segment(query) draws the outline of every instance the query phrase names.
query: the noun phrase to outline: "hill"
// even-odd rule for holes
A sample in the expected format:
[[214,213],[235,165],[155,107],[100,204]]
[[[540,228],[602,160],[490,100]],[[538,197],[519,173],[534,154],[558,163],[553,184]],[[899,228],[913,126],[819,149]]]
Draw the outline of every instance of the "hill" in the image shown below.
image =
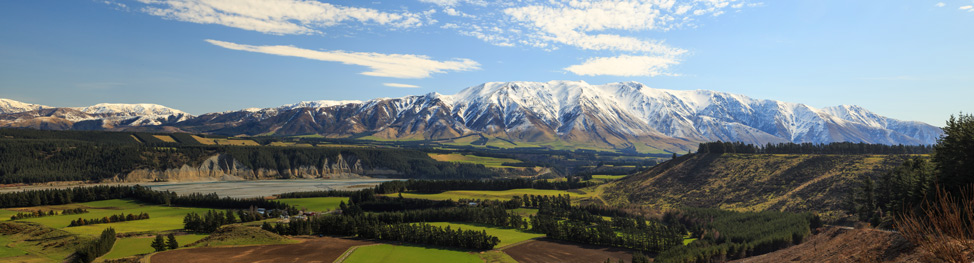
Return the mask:
[[872,229],[852,229],[836,227],[820,229],[821,232],[813,235],[800,244],[781,250],[766,254],[734,261],[743,263],[806,262],[918,262],[921,258],[912,245],[898,233]]
[[614,182],[605,187],[603,198],[612,204],[643,204],[663,208],[681,206],[718,208],[741,211],[758,211],[767,209],[785,211],[814,211],[823,214],[826,220],[835,219],[862,178],[867,177],[875,179],[901,164],[908,155],[868,155],[808,154],[693,154],[676,158],[645,171]]

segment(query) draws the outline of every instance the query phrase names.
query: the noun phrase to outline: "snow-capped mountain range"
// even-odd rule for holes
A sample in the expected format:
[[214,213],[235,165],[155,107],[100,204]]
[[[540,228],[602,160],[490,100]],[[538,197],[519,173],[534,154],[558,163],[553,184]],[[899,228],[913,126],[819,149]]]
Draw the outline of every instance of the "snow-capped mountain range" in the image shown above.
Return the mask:
[[[553,81],[549,82],[491,82],[467,88],[454,95],[430,94],[363,101],[309,101],[272,108],[255,108],[194,116],[155,104],[103,104],[80,108],[56,108],[0,99],[0,126],[85,129],[94,128],[90,124],[73,127],[82,121],[101,120],[101,128],[118,129],[134,127],[232,135],[255,135],[260,134],[293,135],[317,134],[338,137],[364,134],[387,139],[448,139],[473,134],[504,139],[513,142],[549,142],[560,141],[598,147],[677,150],[693,149],[698,142],[719,140],[752,143],[802,142],[823,143],[844,141],[891,144],[934,144],[943,132],[940,128],[920,122],[895,120],[878,115],[860,107],[847,105],[818,109],[802,104],[750,98],[740,95],[704,90],[684,91],[656,89],[634,82],[625,82],[594,85],[578,81]],[[41,127],[38,117],[64,116],[73,126],[56,125]],[[50,112],[64,110],[56,115]]]

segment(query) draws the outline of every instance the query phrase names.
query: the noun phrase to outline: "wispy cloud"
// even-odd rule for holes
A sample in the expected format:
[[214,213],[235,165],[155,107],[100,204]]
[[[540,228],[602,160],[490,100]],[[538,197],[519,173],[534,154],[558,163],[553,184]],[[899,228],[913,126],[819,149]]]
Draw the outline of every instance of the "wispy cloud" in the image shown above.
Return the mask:
[[974,5],[966,5],[968,6],[963,6],[959,7],[960,10],[964,10],[970,12],[974,12]]
[[292,46],[277,45],[263,46],[248,45],[208,39],[204,41],[228,49],[284,56],[297,57],[316,60],[334,62],[340,62],[345,64],[369,67],[372,70],[360,74],[371,76],[402,78],[427,78],[433,73],[444,73],[450,71],[466,71],[479,69],[479,63],[469,59],[456,59],[449,61],[437,61],[423,55],[401,54],[386,54],[366,52],[350,52],[338,50],[334,51],[319,51],[299,48]]
[[934,5],[937,7],[942,7],[946,6],[946,4],[942,2],[939,2]]
[[678,64],[678,61],[672,58],[648,56],[632,56],[625,55],[614,57],[603,57],[591,58],[581,64],[570,66],[564,69],[578,75],[594,76],[603,75],[632,77],[635,76],[643,76],[676,75],[666,72],[671,65]]
[[407,84],[395,83],[383,83],[384,86],[400,88],[420,88],[419,86]]
[[350,7],[314,1],[298,0],[279,0],[275,1],[257,0],[138,0],[146,5],[142,10],[149,14],[175,20],[204,24],[214,24],[271,34],[309,34],[320,33],[320,29],[348,22],[370,23],[398,28],[418,27],[427,22],[422,14],[406,12],[396,13],[384,12],[368,8]]

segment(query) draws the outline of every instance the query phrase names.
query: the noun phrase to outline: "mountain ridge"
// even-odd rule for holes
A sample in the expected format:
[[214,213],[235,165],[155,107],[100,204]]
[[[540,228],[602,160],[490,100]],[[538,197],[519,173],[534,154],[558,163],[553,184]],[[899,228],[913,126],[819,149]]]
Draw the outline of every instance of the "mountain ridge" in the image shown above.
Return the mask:
[[[538,82],[513,81],[509,82],[489,82],[466,88],[455,94],[445,95],[434,92],[397,98],[381,98],[364,101],[348,100],[305,101],[272,108],[252,108],[193,116],[181,111],[164,107],[132,107],[151,104],[127,104],[126,109],[80,112],[91,116],[82,116],[80,120],[89,121],[101,118],[103,129],[158,129],[230,135],[320,135],[328,137],[343,137],[367,135],[382,139],[445,139],[475,134],[526,143],[560,141],[597,147],[642,151],[663,150],[673,152],[691,150],[697,142],[723,140],[758,144],[788,142],[803,143],[825,143],[843,141],[890,144],[933,144],[942,133],[941,129],[925,123],[892,119],[853,105],[843,105],[818,109],[804,104],[752,98],[743,95],[705,90],[691,91],[656,89],[637,82],[620,82],[594,85],[581,81],[560,81]],[[20,113],[0,113],[0,127],[15,127],[19,124],[32,123],[29,127],[74,129],[78,119],[62,118],[63,125],[37,125],[46,122],[41,117],[52,119],[71,114],[33,114],[33,120],[29,116],[11,117]]]

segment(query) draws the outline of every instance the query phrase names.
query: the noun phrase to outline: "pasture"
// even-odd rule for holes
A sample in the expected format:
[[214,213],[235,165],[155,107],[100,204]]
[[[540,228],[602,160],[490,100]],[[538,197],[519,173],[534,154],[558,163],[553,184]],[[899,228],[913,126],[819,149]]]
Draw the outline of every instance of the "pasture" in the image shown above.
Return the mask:
[[422,247],[418,246],[381,244],[381,245],[359,247],[347,258],[342,262],[349,263],[380,263],[389,262],[412,263],[479,263],[484,262],[475,254],[461,251]]
[[339,208],[339,204],[343,201],[347,203],[349,198],[345,197],[315,197],[311,198],[286,198],[276,199],[274,200],[279,201],[306,211],[327,211],[334,210]]
[[467,163],[474,164],[481,164],[487,167],[500,168],[508,168],[511,166],[504,166],[503,163],[520,163],[521,161],[516,159],[488,157],[473,155],[468,155],[457,153],[444,154],[434,153],[427,153],[431,158],[438,161],[445,162]]
[[[130,200],[123,200],[115,199],[64,205],[18,208],[8,209],[8,211],[49,210],[60,210],[68,208],[82,208],[87,209],[89,213],[66,215],[47,216],[43,217],[22,219],[17,221],[35,222],[53,228],[61,229],[70,233],[92,237],[99,235],[105,228],[112,227],[119,233],[130,233],[153,232],[183,229],[183,219],[189,212],[205,213],[208,209],[203,208],[169,207],[151,204],[146,204]],[[71,221],[80,218],[86,219],[107,217],[119,214],[138,214],[143,212],[149,214],[150,219],[102,224],[97,224],[73,227],[68,227]]]
[[442,227],[448,226],[454,230],[458,229],[480,231],[485,231],[490,235],[498,237],[501,242],[494,248],[502,248],[509,245],[535,238],[543,237],[544,234],[533,233],[525,232],[520,230],[508,228],[503,228],[485,225],[468,223],[444,222],[431,222],[430,225]]
[[[147,254],[155,252],[154,248],[151,247],[151,244],[154,239],[154,235],[149,237],[138,237],[122,238],[118,239],[110,252],[100,258],[105,259],[115,259],[128,257],[143,254]],[[179,235],[175,236],[178,243],[181,246],[195,242],[207,236],[206,235],[191,234],[193,235]]]

